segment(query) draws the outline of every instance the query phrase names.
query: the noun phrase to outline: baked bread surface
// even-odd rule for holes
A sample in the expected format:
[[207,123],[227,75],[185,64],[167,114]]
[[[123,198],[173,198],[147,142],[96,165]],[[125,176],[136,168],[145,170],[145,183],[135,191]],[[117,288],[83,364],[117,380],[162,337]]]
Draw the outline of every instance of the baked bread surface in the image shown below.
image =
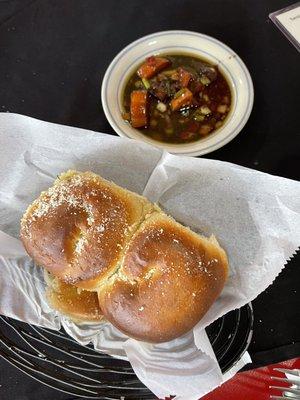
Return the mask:
[[171,218],[161,213],[155,213],[146,220],[132,238],[121,266],[117,273],[99,290],[99,302],[103,312],[108,320],[129,336],[142,340],[146,339],[151,342],[164,342],[180,336],[193,328],[204,315],[220,293],[224,285],[227,275],[227,258],[225,252],[219,247],[214,238],[208,239],[197,234],[177,223]]
[[69,171],[60,176],[48,190],[42,193],[28,208],[21,221],[21,238],[28,253],[37,263],[47,269],[50,273],[64,281],[86,289],[95,290],[103,280],[115,272],[126,245],[135,230],[144,219],[146,214],[152,210],[152,204],[142,197],[123,189],[91,172],[81,173],[74,171]]
[[100,323],[103,319],[103,314],[100,308],[97,292],[88,291],[62,281],[45,271],[45,280],[47,284],[46,293],[46,298],[50,306],[76,323]]
[[[60,290],[49,289],[48,298],[53,308],[79,319],[90,319],[91,304],[100,309],[106,319],[130,337],[149,342],[164,342],[180,336],[192,329],[205,314],[221,292],[228,274],[228,262],[226,254],[214,237],[208,238],[199,235],[178,223],[145,198],[122,188],[90,172],[69,171],[59,176],[52,187],[43,193],[28,208],[21,221],[21,238],[29,255],[59,281]],[[80,297],[76,288],[85,289]],[[89,305],[88,309],[82,308],[81,301]],[[86,290],[91,291],[91,298]],[[98,303],[94,300],[98,296]]]

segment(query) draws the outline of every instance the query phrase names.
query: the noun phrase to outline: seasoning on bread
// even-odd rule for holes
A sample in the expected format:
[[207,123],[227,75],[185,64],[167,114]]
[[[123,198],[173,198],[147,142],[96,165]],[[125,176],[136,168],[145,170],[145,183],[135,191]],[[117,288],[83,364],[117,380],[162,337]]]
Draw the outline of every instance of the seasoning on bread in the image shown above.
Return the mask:
[[30,205],[21,221],[21,238],[29,255],[55,277],[69,285],[88,290],[97,292],[101,311],[106,319],[129,336],[148,342],[165,342],[180,336],[192,329],[205,314],[221,292],[228,274],[228,263],[226,254],[214,237],[206,238],[195,233],[178,223],[145,198],[122,188],[90,172],[69,171],[59,176],[52,187]]

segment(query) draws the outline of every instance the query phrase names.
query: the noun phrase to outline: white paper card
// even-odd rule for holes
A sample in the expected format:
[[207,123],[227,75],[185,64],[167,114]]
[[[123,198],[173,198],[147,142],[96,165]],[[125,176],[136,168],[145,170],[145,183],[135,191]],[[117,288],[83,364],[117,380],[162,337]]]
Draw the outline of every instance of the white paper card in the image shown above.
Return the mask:
[[287,8],[281,10],[269,15],[272,20],[287,37],[294,45],[300,52],[300,2],[297,3]]

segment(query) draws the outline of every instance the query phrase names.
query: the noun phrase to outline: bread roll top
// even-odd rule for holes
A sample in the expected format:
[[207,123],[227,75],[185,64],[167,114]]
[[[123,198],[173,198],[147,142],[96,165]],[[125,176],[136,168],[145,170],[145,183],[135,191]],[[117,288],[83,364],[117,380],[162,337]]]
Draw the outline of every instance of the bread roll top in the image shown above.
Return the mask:
[[55,276],[66,282],[91,290],[96,290],[102,280],[114,273],[117,268],[125,247],[133,233],[146,216],[153,208],[152,204],[142,197],[121,188],[114,184],[109,182],[90,172],[80,173],[69,171],[59,176],[51,188],[41,194],[27,210],[21,222],[21,238],[27,251],[32,258]]
[[120,268],[99,291],[99,303],[106,318],[129,336],[150,342],[165,342],[180,336],[193,328],[204,315],[220,293],[224,285],[227,275],[227,258],[225,252],[219,247],[214,238],[209,239],[197,235],[187,228],[177,223],[171,218],[162,213],[155,213],[142,224],[131,240]]
[[[88,302],[96,307],[94,292],[89,298],[85,290],[81,296],[73,290],[74,286],[99,293],[97,305],[107,320],[130,337],[149,342],[164,342],[180,336],[192,329],[205,314],[222,290],[228,274],[228,263],[226,254],[214,237],[208,239],[193,232],[188,228],[181,225],[143,197],[124,189],[90,172],[69,171],[60,176],[51,188],[44,192],[40,196],[27,210],[21,222],[21,238],[27,251],[32,258],[60,281],[60,290],[51,290],[48,298],[53,307],[66,314],[77,315],[79,319],[89,315],[91,308],[85,309],[80,302]],[[72,297],[72,308],[69,301]],[[62,290],[66,295],[62,297]]]

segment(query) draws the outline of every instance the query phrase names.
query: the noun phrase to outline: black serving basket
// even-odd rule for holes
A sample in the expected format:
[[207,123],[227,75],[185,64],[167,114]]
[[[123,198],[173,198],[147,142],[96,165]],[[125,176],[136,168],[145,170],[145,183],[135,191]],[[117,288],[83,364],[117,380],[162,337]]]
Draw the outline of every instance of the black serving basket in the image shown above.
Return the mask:
[[[127,400],[136,400],[149,399],[153,400],[154,396],[137,378],[129,363],[112,357],[94,350],[92,346],[81,346],[71,338],[63,331],[58,332],[37,327],[4,317],[0,317],[0,355],[23,372],[42,383],[58,390],[72,395],[89,399],[118,400],[123,397]],[[247,305],[239,309],[235,310],[227,314],[210,325],[206,330],[223,374],[236,364],[248,347],[252,336],[253,314],[251,305]]]

